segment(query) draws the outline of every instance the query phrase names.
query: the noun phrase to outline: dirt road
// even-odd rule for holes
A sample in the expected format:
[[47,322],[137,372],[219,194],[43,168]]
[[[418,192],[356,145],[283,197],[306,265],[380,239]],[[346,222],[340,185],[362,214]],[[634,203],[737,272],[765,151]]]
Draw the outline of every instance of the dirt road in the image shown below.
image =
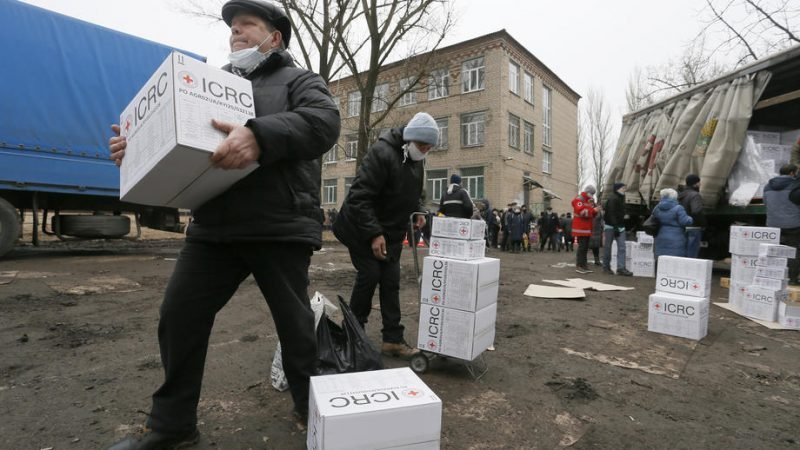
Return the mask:
[[[436,364],[421,377],[444,400],[442,447],[448,449],[515,449],[568,447],[578,449],[773,449],[800,448],[800,332],[770,330],[718,307],[711,307],[708,337],[698,342],[646,332],[646,300],[653,287],[653,279],[615,277],[594,273],[586,277],[635,287],[635,291],[605,293],[589,292],[585,301],[535,299],[521,295],[529,283],[544,279],[576,277],[572,268],[550,267],[560,262],[573,262],[573,253],[492,254],[502,261],[495,351],[484,354],[489,373],[475,382],[462,365],[451,363]],[[40,248],[22,247],[0,261],[0,412],[0,449],[100,449],[145,421],[150,395],[162,379],[156,336],[159,303],[180,246],[180,240],[158,240],[135,243],[125,241],[45,242]],[[305,435],[291,424],[289,394],[273,391],[267,377],[277,339],[269,312],[253,280],[249,278],[217,319],[211,341],[200,407],[201,449],[305,449]],[[348,294],[354,274],[344,247],[330,241],[312,260],[310,292],[318,290],[331,298]],[[404,252],[401,299],[408,341],[415,342],[418,300],[410,251]],[[728,297],[715,274],[713,298]],[[378,343],[379,325],[372,321],[367,332]],[[386,358],[387,367],[406,366],[404,362]]]

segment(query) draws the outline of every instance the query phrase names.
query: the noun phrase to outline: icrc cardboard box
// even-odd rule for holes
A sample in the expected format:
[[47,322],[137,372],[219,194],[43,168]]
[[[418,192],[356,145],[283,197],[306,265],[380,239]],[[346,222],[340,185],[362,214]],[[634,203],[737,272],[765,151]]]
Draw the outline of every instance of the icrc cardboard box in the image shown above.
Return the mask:
[[430,240],[429,255],[434,256],[464,260],[469,260],[483,258],[485,255],[485,240],[470,240],[454,239],[432,236]]
[[485,238],[486,225],[483,220],[475,220],[459,218],[445,217],[433,217],[431,235],[434,236],[454,239],[477,240]]
[[732,254],[743,256],[758,256],[759,249],[759,245],[763,243],[775,244],[779,244],[780,236],[780,228],[764,227],[730,226],[730,232],[729,249]]
[[442,403],[436,394],[415,374],[408,368],[382,370],[310,377],[309,420],[307,435],[307,448],[323,450],[422,449],[439,449],[441,429]]
[[791,302],[779,302],[778,309],[778,321],[782,327],[800,330],[800,304]]
[[734,280],[731,280],[729,290],[729,298],[728,303],[739,311],[741,310],[742,299],[745,295],[746,289],[752,282],[738,282]]
[[500,260],[492,258],[487,258],[465,261],[428,256],[424,258],[422,277],[421,303],[428,304],[474,312],[496,302],[499,286]]
[[713,261],[709,260],[668,256],[659,256],[656,279],[656,291],[705,298],[710,296]]
[[121,135],[127,138],[127,146],[120,173],[120,199],[132,203],[193,209],[223,192],[257,167],[254,163],[245,169],[225,170],[211,167],[209,157],[226,136],[212,127],[211,118],[240,125],[255,116],[251,82],[177,52],[172,52],[120,115]]
[[732,280],[743,283],[751,284],[756,272],[757,267],[756,264],[758,257],[756,256],[748,256],[732,255],[731,260],[731,276]]
[[445,308],[434,305],[426,304],[420,304],[420,317],[418,333],[418,348],[432,352],[465,360],[472,361],[481,353],[493,344],[495,335],[495,324],[498,304],[494,303],[474,313],[451,308]]
[[752,285],[746,287],[740,301],[740,310],[743,315],[756,319],[773,322],[777,320],[778,303],[787,300],[788,294],[786,290],[775,290]]
[[708,299],[668,293],[657,292],[649,296],[648,321],[648,331],[697,340],[703,339],[707,333],[709,303]]

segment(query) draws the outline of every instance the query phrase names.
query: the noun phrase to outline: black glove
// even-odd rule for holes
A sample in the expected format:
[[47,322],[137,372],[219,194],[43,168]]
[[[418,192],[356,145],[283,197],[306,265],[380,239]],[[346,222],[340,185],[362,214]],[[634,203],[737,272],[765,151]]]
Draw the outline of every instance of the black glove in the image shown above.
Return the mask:
[[614,227],[613,232],[613,234],[614,238],[618,238],[620,236],[621,232],[619,229],[619,228]]

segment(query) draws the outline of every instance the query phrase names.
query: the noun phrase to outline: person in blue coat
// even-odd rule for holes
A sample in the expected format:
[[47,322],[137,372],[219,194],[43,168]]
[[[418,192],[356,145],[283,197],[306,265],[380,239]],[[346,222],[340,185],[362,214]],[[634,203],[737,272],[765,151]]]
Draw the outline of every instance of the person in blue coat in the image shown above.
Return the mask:
[[671,256],[686,257],[686,242],[685,227],[693,223],[692,217],[688,215],[684,207],[679,204],[677,200],[678,193],[675,189],[667,188],[660,191],[661,200],[654,209],[652,214],[658,221],[660,225],[659,230],[655,238],[655,253],[656,261],[661,255]]

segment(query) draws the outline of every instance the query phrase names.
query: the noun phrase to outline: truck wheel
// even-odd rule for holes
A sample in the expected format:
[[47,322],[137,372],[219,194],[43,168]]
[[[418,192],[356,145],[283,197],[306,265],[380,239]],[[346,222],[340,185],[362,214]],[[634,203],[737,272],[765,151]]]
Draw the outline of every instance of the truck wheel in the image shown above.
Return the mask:
[[4,199],[0,198],[0,257],[6,254],[14,247],[20,232],[20,218],[16,208]]
[[130,218],[126,216],[98,215],[60,215],[52,219],[59,221],[57,230],[63,235],[89,239],[109,238],[111,239],[120,238],[126,235],[130,232]]

